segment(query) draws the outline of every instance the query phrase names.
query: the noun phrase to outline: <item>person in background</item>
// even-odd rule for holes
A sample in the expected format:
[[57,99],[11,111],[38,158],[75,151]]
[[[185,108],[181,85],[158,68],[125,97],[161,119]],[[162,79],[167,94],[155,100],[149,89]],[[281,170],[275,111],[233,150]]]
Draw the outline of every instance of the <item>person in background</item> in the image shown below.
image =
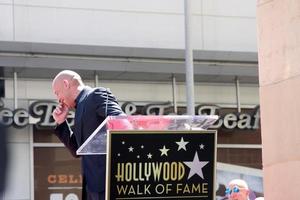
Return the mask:
[[6,129],[4,125],[0,122],[0,200],[3,192],[4,192],[5,186],[6,173],[7,163],[7,143],[6,137],[7,137]]
[[[57,124],[55,131],[56,136],[59,138],[70,151],[74,157],[78,157],[75,152],[105,119],[108,116],[112,116],[125,115],[121,109],[114,95],[110,91],[103,87],[93,88],[85,86],[79,74],[73,71],[65,70],[57,74],[52,83],[52,87],[53,91],[56,96],[59,103],[53,112],[52,115]],[[105,155],[90,155],[81,157],[83,181],[82,200],[105,200],[105,175],[106,159]],[[71,130],[67,120],[66,120],[70,109],[75,109],[75,122],[73,131]]]
[[234,179],[229,182],[228,186],[225,191],[225,195],[227,196],[228,200],[249,200],[249,196],[250,192],[248,186],[248,185],[244,180],[238,179]]

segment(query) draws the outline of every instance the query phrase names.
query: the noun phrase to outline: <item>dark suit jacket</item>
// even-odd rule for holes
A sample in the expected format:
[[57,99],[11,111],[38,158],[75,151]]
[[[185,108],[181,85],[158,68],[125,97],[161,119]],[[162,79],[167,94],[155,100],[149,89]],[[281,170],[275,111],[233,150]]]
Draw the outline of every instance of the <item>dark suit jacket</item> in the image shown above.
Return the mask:
[[[116,99],[111,92],[104,88],[95,88],[85,87],[76,99],[75,125],[73,135],[67,121],[61,124],[56,128],[55,133],[59,138],[71,152],[73,156],[78,157],[75,152],[93,132],[104,120],[108,116],[114,116],[124,114],[119,105]],[[87,183],[87,190],[90,192],[103,192],[105,188],[105,179],[106,155],[88,155],[86,156],[82,156],[82,172],[85,179]]]

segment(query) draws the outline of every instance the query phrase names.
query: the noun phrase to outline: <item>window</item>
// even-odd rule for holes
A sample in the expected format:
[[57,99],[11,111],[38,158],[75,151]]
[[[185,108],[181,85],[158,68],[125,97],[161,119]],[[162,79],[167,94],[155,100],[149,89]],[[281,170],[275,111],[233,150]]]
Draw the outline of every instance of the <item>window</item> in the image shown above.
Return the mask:
[[34,156],[34,195],[36,200],[42,199],[49,200],[80,200],[81,198],[82,183],[81,168],[80,159],[73,158],[68,150],[61,144],[53,133],[53,130],[39,130],[34,127],[34,151],[33,149]]

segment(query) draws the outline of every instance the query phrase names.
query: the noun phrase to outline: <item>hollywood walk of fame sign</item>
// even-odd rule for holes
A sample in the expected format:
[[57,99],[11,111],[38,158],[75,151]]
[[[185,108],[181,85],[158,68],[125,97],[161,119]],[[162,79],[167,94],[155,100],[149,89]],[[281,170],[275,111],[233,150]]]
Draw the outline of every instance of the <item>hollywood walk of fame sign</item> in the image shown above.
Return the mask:
[[216,131],[196,130],[198,131],[139,131],[134,130],[130,131],[110,131],[108,139],[107,170],[107,178],[106,191],[108,200],[151,199],[194,199],[210,200],[215,199],[215,191],[214,187],[215,183],[216,159]]

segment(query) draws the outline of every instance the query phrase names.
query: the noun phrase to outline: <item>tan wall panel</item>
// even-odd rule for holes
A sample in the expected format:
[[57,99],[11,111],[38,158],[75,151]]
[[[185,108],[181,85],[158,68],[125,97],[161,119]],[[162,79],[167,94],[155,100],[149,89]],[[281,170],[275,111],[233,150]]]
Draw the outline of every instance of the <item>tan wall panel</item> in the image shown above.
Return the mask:
[[258,19],[259,62],[260,64],[259,70],[260,84],[265,85],[284,80],[290,77],[293,77],[300,74],[299,59],[299,55],[300,47],[299,49],[300,37],[300,22],[299,18],[300,6],[300,2],[291,0],[285,1],[278,1],[270,1],[263,4],[259,4],[257,9]]
[[299,125],[300,97],[299,93],[295,92],[295,88],[300,88],[300,78],[290,79],[278,84],[273,84],[269,86],[260,87],[261,97],[261,115],[262,119],[261,123],[262,129],[262,135],[264,160],[263,161],[265,166],[296,159],[300,157],[300,129]]
[[300,130],[299,126],[300,120],[299,114],[300,108],[300,75],[299,59],[300,51],[300,1],[290,0],[283,1],[277,0],[263,1],[258,1],[257,8],[258,30],[260,94],[261,114],[261,122],[263,153],[264,187],[265,199],[278,200],[288,199],[289,200],[299,200],[299,192],[297,188],[300,186],[299,168],[300,148]]
[[298,187],[300,184],[300,173],[296,173],[299,171],[300,165],[300,161],[294,161],[292,162],[279,163],[276,165],[274,165],[270,167],[266,167],[264,171],[264,178],[265,182],[267,180],[269,184],[264,184],[265,198],[267,200],[299,200],[299,191]]

